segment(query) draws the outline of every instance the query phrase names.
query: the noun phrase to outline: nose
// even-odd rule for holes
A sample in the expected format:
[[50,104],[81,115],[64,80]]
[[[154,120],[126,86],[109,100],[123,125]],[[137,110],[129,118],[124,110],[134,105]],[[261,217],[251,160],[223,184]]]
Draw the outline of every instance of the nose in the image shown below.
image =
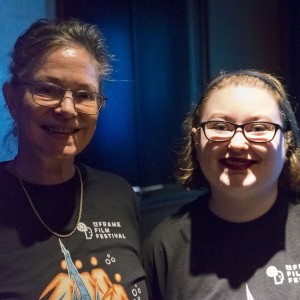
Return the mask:
[[72,91],[66,91],[65,95],[64,96],[61,100],[57,107],[55,108],[56,112],[57,112],[64,115],[64,116],[69,117],[77,116],[77,112],[75,108],[75,103],[73,98]]
[[235,134],[231,140],[230,139],[228,147],[230,148],[230,149],[239,151],[248,149],[249,147],[248,141],[245,137],[241,129],[237,129],[236,133]]

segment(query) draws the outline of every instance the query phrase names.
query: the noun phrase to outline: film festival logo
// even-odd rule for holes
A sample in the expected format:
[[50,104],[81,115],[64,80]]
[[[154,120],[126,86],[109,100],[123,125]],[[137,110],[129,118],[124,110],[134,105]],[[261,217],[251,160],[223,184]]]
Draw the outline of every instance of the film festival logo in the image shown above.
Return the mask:
[[271,266],[267,268],[266,272],[268,276],[274,279],[275,286],[283,283],[285,279],[286,278],[289,284],[293,284],[293,283],[297,284],[300,283],[300,264],[294,264],[292,265],[288,264],[286,265],[285,266],[285,276],[282,271],[278,270],[275,266]]
[[92,222],[92,228],[86,225],[85,223],[81,222],[78,224],[77,228],[79,231],[84,233],[87,240],[94,238],[97,239],[126,239],[126,238],[125,234],[121,232],[121,226],[120,222],[115,221],[111,222],[112,221],[108,222]]

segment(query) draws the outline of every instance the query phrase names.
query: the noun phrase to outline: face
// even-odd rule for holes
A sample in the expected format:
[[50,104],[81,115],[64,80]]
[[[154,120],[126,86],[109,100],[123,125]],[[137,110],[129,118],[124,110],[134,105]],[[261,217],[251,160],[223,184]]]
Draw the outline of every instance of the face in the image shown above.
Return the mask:
[[[199,130],[201,136],[197,138],[197,150],[199,163],[202,171],[210,184],[212,190],[217,189],[227,189],[234,192],[250,190],[258,192],[269,192],[277,187],[277,182],[285,161],[285,148],[283,134],[279,129],[273,140],[267,143],[255,143],[247,141],[244,136],[240,127],[236,132],[235,136],[230,141],[222,142],[216,142],[208,141],[204,135],[203,130]],[[204,106],[201,122],[216,120],[228,121],[237,124],[243,124],[248,122],[257,121],[273,122],[282,125],[282,121],[277,103],[272,94],[265,90],[259,88],[243,86],[234,87],[230,86],[212,92]]]
[[[7,96],[11,113],[18,125],[19,129],[19,154],[29,158],[30,155],[37,157],[49,159],[73,159],[75,155],[82,151],[90,141],[95,131],[97,119],[97,115],[88,115],[76,112],[73,103],[72,94],[69,90],[65,95],[65,98],[59,106],[54,108],[50,107],[45,107],[38,105],[33,102],[31,93],[28,85],[20,85],[17,89],[13,89],[10,85],[10,91],[5,93]],[[69,46],[50,50],[28,73],[23,81],[40,82],[49,82],[54,83],[64,88],[73,89],[82,89],[94,92],[98,92],[99,88],[99,73],[96,66],[96,63],[92,56],[83,48]]]

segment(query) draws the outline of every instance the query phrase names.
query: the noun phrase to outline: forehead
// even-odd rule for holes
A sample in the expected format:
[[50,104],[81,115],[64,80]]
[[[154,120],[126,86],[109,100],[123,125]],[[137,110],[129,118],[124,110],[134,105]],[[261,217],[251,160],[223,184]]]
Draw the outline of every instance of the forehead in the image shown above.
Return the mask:
[[51,71],[57,69],[65,69],[66,71],[69,69],[80,69],[94,77],[98,77],[99,75],[98,65],[96,61],[92,55],[84,47],[76,45],[59,45],[51,48],[37,57],[35,61],[29,65],[27,74],[33,73],[49,69]]
[[241,120],[245,121],[254,118],[258,118],[263,115],[268,117],[270,121],[275,121],[277,122],[281,120],[278,102],[274,94],[268,90],[263,88],[244,85],[233,86],[235,85],[219,88],[212,91],[205,100],[202,111],[202,117],[206,119],[214,116],[217,114],[223,115],[235,121]]

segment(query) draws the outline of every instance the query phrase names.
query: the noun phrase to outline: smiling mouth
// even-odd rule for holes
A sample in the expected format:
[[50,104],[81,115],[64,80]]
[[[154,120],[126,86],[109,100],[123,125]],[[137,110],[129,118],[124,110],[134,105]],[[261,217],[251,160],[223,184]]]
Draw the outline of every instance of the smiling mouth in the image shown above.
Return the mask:
[[244,170],[250,168],[256,162],[253,160],[237,158],[224,158],[226,159],[221,159],[220,162],[227,168],[233,170]]
[[72,134],[78,131],[79,131],[79,129],[69,128],[56,127],[50,126],[42,126],[42,128],[48,132],[52,133],[63,134]]

